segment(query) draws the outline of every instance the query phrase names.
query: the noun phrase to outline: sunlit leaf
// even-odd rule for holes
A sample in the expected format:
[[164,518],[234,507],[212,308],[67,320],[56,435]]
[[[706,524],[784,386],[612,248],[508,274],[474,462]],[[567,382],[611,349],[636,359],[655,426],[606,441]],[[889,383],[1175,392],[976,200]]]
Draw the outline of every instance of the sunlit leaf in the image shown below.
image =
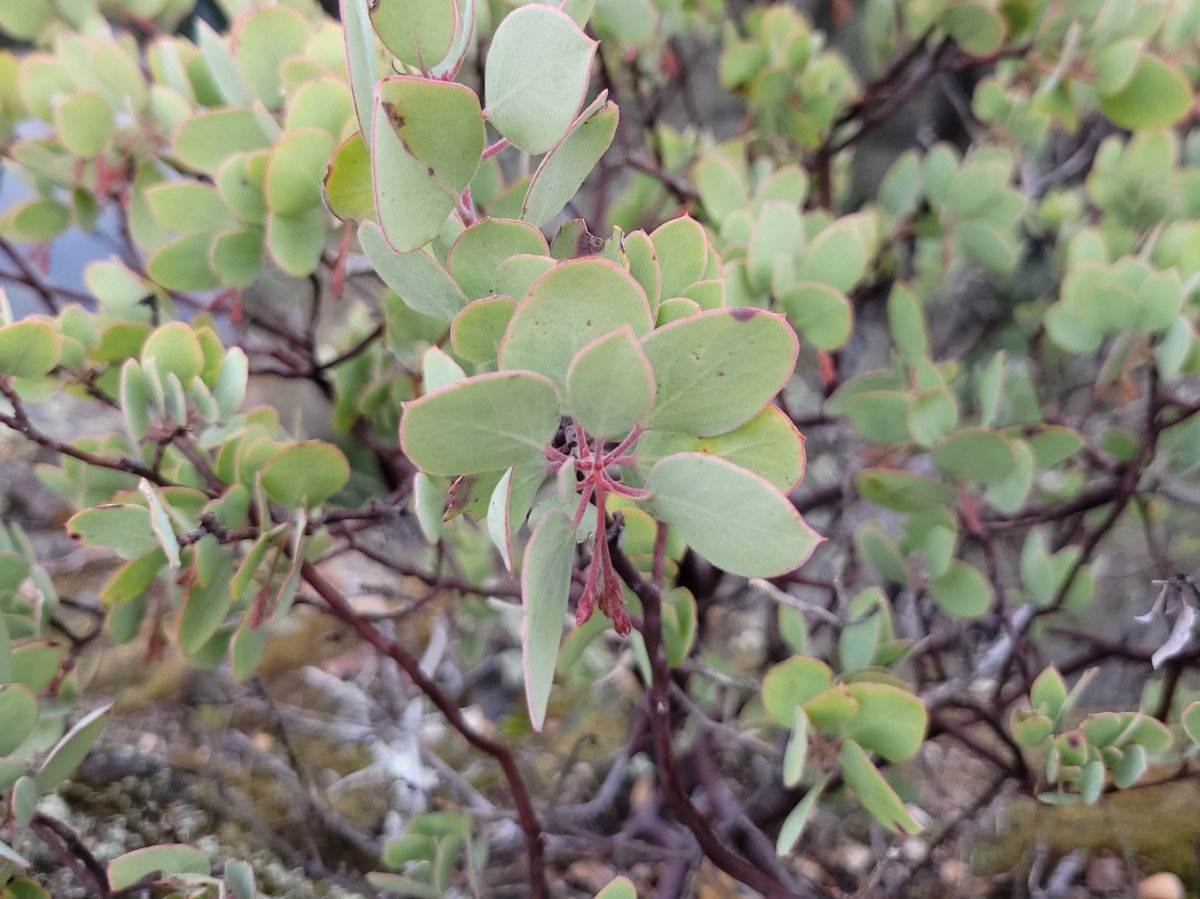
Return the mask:
[[531,154],[545,153],[557,144],[569,130],[583,101],[597,43],[586,36],[570,18],[558,10],[542,4],[520,7],[505,17],[493,36],[485,67],[486,116],[496,129],[514,145]]

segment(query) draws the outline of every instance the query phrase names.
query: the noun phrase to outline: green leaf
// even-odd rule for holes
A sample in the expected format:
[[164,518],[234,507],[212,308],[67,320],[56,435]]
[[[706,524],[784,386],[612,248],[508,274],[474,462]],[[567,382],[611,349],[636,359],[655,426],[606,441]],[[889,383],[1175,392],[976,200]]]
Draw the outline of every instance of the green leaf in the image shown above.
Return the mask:
[[618,876],[611,881],[596,895],[594,899],[637,899],[636,887],[629,878],[624,876]]
[[311,32],[309,24],[298,11],[283,5],[261,7],[236,19],[231,30],[234,54],[246,84],[267,109],[279,109],[283,101],[282,85],[279,74],[282,63],[290,57],[303,55]]
[[952,432],[958,423],[958,403],[953,393],[945,388],[935,388],[915,392],[907,409],[906,418],[908,431],[913,440],[922,447],[930,447]]
[[1055,720],[1063,709],[1068,693],[1067,686],[1061,674],[1056,667],[1052,666],[1045,669],[1034,681],[1030,689],[1030,704],[1034,710]]
[[1193,91],[1187,78],[1179,70],[1153,55],[1142,55],[1132,74],[1119,91],[1099,96],[1099,110],[1119,127],[1130,130],[1146,130],[1162,128],[1173,125],[1187,114],[1193,103]]
[[257,899],[258,894],[254,870],[250,864],[243,861],[231,859],[224,864],[224,877],[233,899]]
[[985,428],[969,428],[958,431],[933,446],[931,453],[932,462],[937,469],[949,475],[963,478],[986,485],[997,483],[1011,475],[1017,468],[1018,462],[1011,442],[997,431]]
[[1003,43],[1006,33],[1006,23],[998,12],[981,3],[967,3],[954,3],[942,13],[940,24],[968,54],[980,57],[994,53]]
[[106,607],[118,605],[135,599],[143,595],[160,572],[164,569],[167,560],[164,554],[159,550],[133,560],[120,567],[107,582],[101,592],[101,598]]
[[264,239],[263,231],[257,227],[245,228],[225,231],[214,235],[210,249],[209,260],[212,271],[218,275],[224,285],[241,290],[251,287],[257,279],[261,268]]
[[834,351],[840,349],[849,339],[852,333],[854,320],[853,308],[847,297],[841,291],[827,285],[814,282],[800,282],[793,285],[779,297],[780,305],[790,321],[800,330],[807,341],[819,350]]
[[728,431],[756,416],[791,376],[798,350],[797,337],[781,316],[749,308],[703,311],[658,328],[643,340],[643,348],[654,371],[657,398],[648,424],[655,429],[710,436]]
[[784,494],[790,493],[801,481],[805,467],[804,439],[789,418],[777,406],[769,405],[743,426],[713,437],[699,437],[685,433],[648,430],[640,437],[636,449],[638,467],[644,474],[658,460],[669,455],[686,452],[698,452],[723,458],[736,465],[763,477],[777,490]]
[[72,155],[90,160],[105,149],[113,135],[115,126],[113,109],[103,95],[96,91],[82,91],[71,96],[55,108],[54,117],[57,134],[63,145]]
[[266,171],[264,185],[264,194],[268,208],[276,214],[287,217],[299,217],[321,204],[321,178],[326,169],[336,141],[324,130],[317,127],[288,132],[273,147]]
[[340,18],[343,26],[350,85],[360,129],[365,144],[369,146],[373,142],[372,122],[374,95],[378,64],[375,36],[368,13],[368,4],[360,0],[340,0]]
[[123,558],[131,560],[139,558],[159,549],[159,541],[150,522],[149,510],[143,506],[126,504],[106,504],[79,512],[68,520],[66,527],[72,538],[93,544],[111,548]]
[[807,756],[809,737],[809,719],[801,706],[797,705],[793,712],[793,721],[790,735],[785,749],[782,768],[784,785],[790,788],[798,785],[802,779]]
[[320,505],[346,485],[350,475],[349,465],[343,452],[332,444],[317,440],[312,440],[289,445],[268,459],[261,470],[263,488],[271,499],[287,508],[312,507]]
[[233,52],[227,44],[207,22],[198,17],[196,23],[197,44],[205,61],[208,72],[226,107],[250,106],[252,98],[238,68]]
[[710,155],[699,160],[692,168],[692,178],[708,218],[718,226],[732,213],[749,206],[749,194],[745,176],[735,164],[724,156]]
[[55,19],[55,7],[49,3],[31,2],[0,2],[0,30],[19,41],[32,41]]
[[513,572],[513,539],[527,518],[538,490],[546,479],[548,468],[544,458],[532,458],[527,462],[506,471],[494,489],[488,505],[487,520],[489,535],[497,549],[507,570]]
[[498,273],[503,263],[517,256],[544,258],[548,267],[554,263],[548,257],[548,246],[542,233],[530,224],[514,220],[488,218],[470,226],[458,235],[447,257],[447,270],[469,300],[474,300],[498,293],[509,292],[496,289]]
[[665,592],[663,599],[664,630],[663,639],[667,656],[668,665],[673,668],[681,665],[691,652],[697,635],[697,609],[695,599],[691,591],[683,587],[675,587]]
[[323,180],[324,200],[330,212],[343,221],[361,221],[375,217],[374,185],[372,181],[370,155],[361,132],[355,132],[338,146],[330,160]]
[[103,729],[106,717],[113,707],[111,703],[94,710],[83,717],[61,738],[42,763],[35,778],[39,794],[44,795],[56,789],[58,785],[71,776],[84,759]]
[[1082,447],[1084,442],[1081,435],[1072,429],[1061,425],[1047,425],[1031,435],[1027,435],[1026,440],[1033,452],[1036,466],[1039,470],[1053,467],[1075,455]]
[[905,219],[915,211],[920,200],[921,188],[920,157],[916,150],[907,150],[899,156],[889,169],[880,183],[878,197],[879,207],[895,220]]
[[1185,708],[1181,716],[1181,723],[1185,732],[1194,743],[1200,746],[1200,701],[1192,703]]
[[181,164],[204,174],[215,175],[228,158],[239,153],[268,147],[271,142],[254,112],[246,109],[222,109],[198,114],[184,122],[174,136],[172,154]]
[[378,0],[373,4],[369,4],[371,23],[380,39],[390,52],[403,62],[428,72],[447,55],[454,39],[458,10],[455,0]]
[[522,205],[521,218],[539,227],[545,227],[573,199],[585,180],[610,146],[618,128],[619,114],[617,106],[602,95],[580,115],[568,134],[543,159],[531,180]]
[[16,377],[38,377],[48,374],[59,362],[62,349],[62,340],[56,329],[48,323],[38,320],[26,319],[0,328],[0,374]]
[[517,308],[500,349],[499,362],[501,370],[523,369],[543,374],[565,391],[567,368],[579,350],[596,338],[628,325],[639,338],[651,330],[650,308],[641,286],[621,267],[601,257],[588,257],[564,262],[539,279]]
[[708,259],[708,241],[702,226],[690,217],[683,216],[669,221],[659,226],[649,237],[660,268],[660,297],[664,300],[679,296],[690,286],[703,278]]
[[204,355],[198,338],[191,326],[183,322],[171,322],[156,329],[151,333],[142,347],[141,358],[143,366],[151,359],[155,360],[155,367],[161,379],[169,373],[175,374],[185,388],[189,385],[204,369]]
[[376,208],[380,225],[390,245],[400,252],[414,251],[435,238],[477,171],[484,144],[483,120],[476,94],[464,85],[399,76],[384,78],[375,87],[371,156]]
[[410,459],[427,474],[456,475],[498,471],[541,457],[559,425],[559,399],[553,383],[543,376],[527,371],[508,371],[477,376],[442,389],[406,404],[400,431],[403,448]]
[[655,387],[652,368],[628,324],[611,333],[597,338],[580,350],[573,359],[567,373],[567,403],[571,414],[577,418],[590,437],[610,438],[624,436],[643,420],[653,404]]
[[58,236],[71,225],[71,214],[68,208],[55,200],[45,199],[34,199],[13,205],[8,209],[0,223],[4,225],[10,225],[14,232],[13,239],[30,243],[39,243],[51,240]]
[[[792,262],[798,248],[805,243],[805,228],[799,209],[792,203],[776,200],[762,203],[753,224],[746,252],[746,272],[750,287],[758,294],[771,288],[777,268],[783,264],[783,270],[788,272],[790,281],[793,273]],[[731,239],[741,236],[726,232]]]
[[323,207],[318,206],[297,217],[272,214],[268,216],[267,247],[273,259],[283,271],[295,277],[306,277],[318,267],[328,236],[327,213]]
[[763,678],[761,692],[764,709],[780,726],[791,727],[794,720],[794,709],[833,687],[833,672],[825,663],[813,657],[796,655],[770,668]]
[[1124,749],[1121,759],[1113,768],[1113,784],[1119,789],[1127,789],[1135,785],[1149,767],[1148,757],[1146,751],[1141,745],[1133,744]]
[[885,683],[858,682],[849,684],[847,688],[857,704],[857,711],[839,730],[842,737],[852,741],[892,762],[901,762],[914,756],[923,742],[928,722],[928,714],[920,699],[904,689]]
[[576,526],[566,512],[555,508],[545,516],[534,530],[526,549],[521,576],[523,604],[523,652],[527,700],[531,723],[535,730],[541,731],[544,722],[562,637],[563,623],[567,610],[576,539]]
[[150,516],[150,521],[170,570],[174,570],[180,567],[179,543],[169,515],[153,486],[144,477],[139,482],[139,490],[146,499]]
[[362,221],[357,232],[364,252],[384,282],[396,292],[409,307],[422,314],[451,321],[466,304],[467,300],[461,289],[441,264],[424,249],[399,254],[390,247],[381,230],[373,221]]
[[796,271],[796,279],[805,282],[814,282],[826,285],[843,294],[852,289],[862,278],[866,268],[868,251],[864,237],[864,226],[869,221],[865,214],[860,213],[842,218],[820,232],[810,241],[800,257]]
[[26,686],[35,694],[41,693],[58,676],[65,650],[59,645],[44,643],[28,643],[12,649],[11,660],[11,682]]
[[700,453],[680,453],[660,459],[647,474],[646,488],[654,497],[647,505],[656,517],[677,528],[678,536],[713,564],[729,572],[746,576],[775,576],[795,569],[809,557],[821,539],[803,520],[793,506],[764,479],[725,460]]
[[451,340],[454,351],[467,360],[483,364],[496,362],[501,343],[517,307],[517,302],[508,296],[493,296],[471,302],[460,311],[454,319],[451,329]]
[[1112,42],[1096,53],[1093,59],[1095,74],[1094,86],[1097,94],[1101,96],[1116,94],[1125,87],[1133,76],[1146,42],[1140,38],[1131,37]]
[[[227,159],[218,170],[214,182],[222,200],[237,217],[246,223],[261,224],[265,222],[267,212],[262,190],[262,172],[265,168],[268,152],[264,150],[236,154]],[[193,182],[179,182],[186,185]]]
[[486,116],[495,128],[515,146],[531,154],[546,153],[566,135],[584,99],[596,46],[570,18],[559,10],[543,5],[523,6],[508,14],[497,28],[487,55],[485,75]]
[[123,854],[108,864],[108,879],[111,890],[125,890],[146,877],[157,872],[166,877],[189,874],[211,875],[211,867],[204,853],[192,846],[181,844],[169,844],[148,847]]
[[906,286],[896,282],[889,295],[887,313],[891,333],[901,359],[906,365],[913,366],[929,355],[929,338],[927,326],[922,308],[915,294]]
[[1015,440],[1011,443],[1017,462],[1016,468],[1010,475],[989,485],[985,495],[987,502],[995,509],[1006,514],[1015,514],[1025,503],[1033,486],[1034,470],[1034,455],[1028,444],[1022,440]]
[[879,823],[892,832],[901,832],[912,835],[920,832],[921,828],[912,818],[901,799],[879,773],[861,746],[851,740],[844,740],[838,755],[838,761],[845,783],[857,796],[864,807]]
[[864,499],[882,506],[902,512],[917,512],[953,504],[957,497],[955,490],[949,485],[901,470],[882,468],[872,468],[861,472],[856,481],[857,491]]
[[894,390],[866,390],[849,396],[845,402],[846,413],[852,426],[865,439],[873,443],[885,445],[906,443],[909,439],[908,422],[908,410],[911,400],[910,394]]
[[995,592],[991,584],[977,568],[960,560],[954,560],[943,574],[929,583],[930,594],[942,609],[952,616],[959,618],[977,618],[987,613],[995,599]]
[[168,228],[189,233],[199,231],[217,230],[234,226],[235,220],[218,191],[213,186],[194,181],[180,181],[154,184],[144,192],[146,201],[155,217]]
[[787,816],[781,826],[776,845],[776,854],[782,856],[791,853],[816,809],[816,802],[829,780],[829,776],[825,775],[816,782]]
[[165,289],[185,292],[193,292],[211,290],[220,286],[220,281],[211,268],[209,252],[212,234],[201,232],[176,238],[158,249],[147,261],[146,273]]
[[[31,822],[37,810],[37,802],[40,795],[35,781],[27,776],[22,776],[17,780],[12,789],[9,804],[9,811],[16,826],[20,828],[27,828]],[[0,853],[7,856],[11,851],[6,844],[0,844],[3,848]],[[22,860],[19,855],[12,861]]]
[[19,748],[33,731],[38,721],[38,703],[32,691],[22,684],[10,683],[0,686],[0,756],[7,756]]
[[652,317],[656,318],[658,313],[661,284],[661,271],[655,247],[647,234],[639,230],[626,235],[624,242],[625,253],[629,263],[629,272],[643,288],[649,300]]

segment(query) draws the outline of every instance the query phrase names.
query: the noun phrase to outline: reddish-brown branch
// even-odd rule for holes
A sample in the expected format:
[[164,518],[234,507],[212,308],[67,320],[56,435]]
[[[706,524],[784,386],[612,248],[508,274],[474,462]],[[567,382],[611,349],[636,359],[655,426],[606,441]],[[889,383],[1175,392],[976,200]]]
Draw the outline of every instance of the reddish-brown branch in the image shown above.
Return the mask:
[[379,652],[391,658],[435,705],[451,725],[473,746],[495,759],[502,769],[512,795],[527,847],[530,896],[534,899],[544,899],[548,894],[545,869],[543,833],[526,787],[511,751],[504,743],[478,731],[466,720],[461,711],[433,680],[423,672],[417,659],[357,613],[337,589],[310,563],[302,564],[301,575],[338,618],[348,625],[364,640]]
[[641,631],[651,665],[652,678],[648,693],[649,714],[658,775],[672,812],[691,832],[708,858],[723,871],[770,899],[816,899],[821,895],[811,888],[794,891],[778,881],[767,872],[727,846],[713,830],[710,822],[695,805],[681,783],[672,745],[669,692],[670,675],[663,638],[661,597],[659,589],[640,575],[625,554],[617,546],[610,546],[612,562],[618,574],[642,602],[644,614]]
[[144,478],[157,486],[175,486],[173,482],[152,469],[127,458],[107,459],[79,449],[68,443],[54,439],[40,431],[31,421],[18,394],[14,391],[6,379],[0,379],[0,392],[9,402],[13,409],[12,414],[0,413],[0,423],[19,433],[28,440],[38,445],[76,459],[92,466],[130,473]]

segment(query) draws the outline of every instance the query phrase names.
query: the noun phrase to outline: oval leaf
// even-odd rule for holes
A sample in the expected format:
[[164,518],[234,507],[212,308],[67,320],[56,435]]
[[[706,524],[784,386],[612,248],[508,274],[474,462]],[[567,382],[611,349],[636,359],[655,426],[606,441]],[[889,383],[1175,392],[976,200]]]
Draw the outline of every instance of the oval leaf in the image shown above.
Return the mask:
[[680,538],[715,565],[732,573],[747,576],[774,576],[793,570],[804,562],[822,539],[806,524],[790,502],[762,478],[722,459],[698,453],[683,453],[662,458],[648,473],[646,487],[654,495],[649,507],[658,518],[677,528]]
[[477,95],[464,85],[399,76],[382,79],[375,87],[371,160],[375,191],[375,203],[380,225],[391,246],[402,253],[414,250],[434,239],[478,169],[484,141],[484,127]]
[[263,488],[271,499],[288,508],[296,508],[302,505],[309,507],[318,506],[346,485],[350,475],[349,463],[342,451],[332,444],[317,440],[290,445],[267,460],[261,471]]
[[782,316],[748,308],[711,310],[691,315],[654,330],[642,343],[655,374],[656,402],[648,423],[654,428],[706,436],[724,433],[756,416],[786,382],[792,373],[798,350],[797,338]]
[[545,153],[557,144],[569,130],[583,100],[597,43],[592,40],[563,12],[544,5],[532,5],[519,8],[504,18],[494,35],[487,57],[485,73],[485,95],[487,99],[486,117],[510,143],[531,154]]
[[526,370],[482,375],[449,386],[406,404],[400,431],[403,448],[411,460],[428,474],[455,475],[497,471],[520,464],[543,454],[559,423],[559,399],[553,383],[543,376]]
[[626,325],[619,330],[593,340],[576,355],[567,372],[567,396],[570,413],[578,419],[589,436],[609,438],[627,434],[644,418],[654,401],[653,371],[630,326]]
[[500,350],[499,363],[503,370],[520,369],[539,372],[565,389],[567,369],[579,350],[594,339],[628,325],[638,337],[650,331],[651,323],[649,304],[641,286],[618,265],[599,256],[566,261],[539,279],[519,306],[511,321]]

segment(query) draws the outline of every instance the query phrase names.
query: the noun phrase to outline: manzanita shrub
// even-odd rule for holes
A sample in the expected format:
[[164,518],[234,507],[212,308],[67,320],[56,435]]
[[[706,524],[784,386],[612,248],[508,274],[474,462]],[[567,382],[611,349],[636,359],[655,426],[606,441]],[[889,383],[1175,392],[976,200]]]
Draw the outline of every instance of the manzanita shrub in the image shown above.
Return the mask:
[[[548,894],[547,879],[579,857],[626,858],[665,895],[682,894],[701,857],[766,897],[827,895],[818,841],[805,835],[861,808],[880,834],[922,833],[921,792],[903,766],[934,739],[954,741],[996,773],[962,802],[966,820],[1010,781],[1047,804],[1098,803],[1107,791],[1193,775],[1200,736],[1198,590],[1186,571],[1195,555],[1200,259],[1200,143],[1193,134],[1200,2],[963,1],[834,3],[823,30],[792,6],[658,0],[342,0],[337,20],[311,1],[222,0],[227,33],[191,16],[187,0],[0,0],[0,28],[21,47],[0,53],[0,118],[5,176],[25,186],[0,217],[1,276],[41,312],[0,304],[0,423],[47,453],[37,476],[75,509],[66,531],[121,560],[91,597],[62,597],[26,532],[14,522],[0,529],[0,782],[8,831],[0,849],[5,897],[48,896],[20,846],[39,840],[96,896],[163,885],[182,896],[257,896],[254,868],[177,843],[96,859],[40,802],[77,770],[112,712],[83,698],[104,635],[248,680],[303,601],[337,618],[407,679],[492,768],[462,775],[513,808],[520,844],[446,797],[393,832],[364,835],[386,870],[345,874],[356,884],[406,896]],[[420,643],[373,620],[338,587],[327,563],[359,554],[458,602],[448,609],[464,669],[519,653],[525,702],[491,726],[422,660]],[[630,709],[598,794],[563,808],[531,787],[536,740],[579,722],[558,691],[586,709]],[[75,228],[110,235],[115,255],[86,265],[82,292],[51,278],[55,240]],[[312,384],[328,413],[316,440],[294,412],[251,399],[283,378]],[[115,422],[102,436],[57,435],[38,408],[66,397]],[[1100,567],[1115,544],[1147,561],[1140,588],[1114,602]],[[1139,672],[1140,696],[1084,696],[1098,672],[1120,661]],[[737,97],[739,125],[703,113],[721,104],[695,61],[713,53],[721,89]],[[890,852],[880,889],[903,896],[924,866]],[[656,804],[627,807],[637,758],[651,760]],[[870,143],[899,119],[907,140],[876,170]],[[623,808],[651,853],[613,855]],[[83,610],[104,624],[82,637],[63,616]],[[943,93],[953,128],[923,118]],[[634,897],[635,881],[619,876],[600,895]]]

